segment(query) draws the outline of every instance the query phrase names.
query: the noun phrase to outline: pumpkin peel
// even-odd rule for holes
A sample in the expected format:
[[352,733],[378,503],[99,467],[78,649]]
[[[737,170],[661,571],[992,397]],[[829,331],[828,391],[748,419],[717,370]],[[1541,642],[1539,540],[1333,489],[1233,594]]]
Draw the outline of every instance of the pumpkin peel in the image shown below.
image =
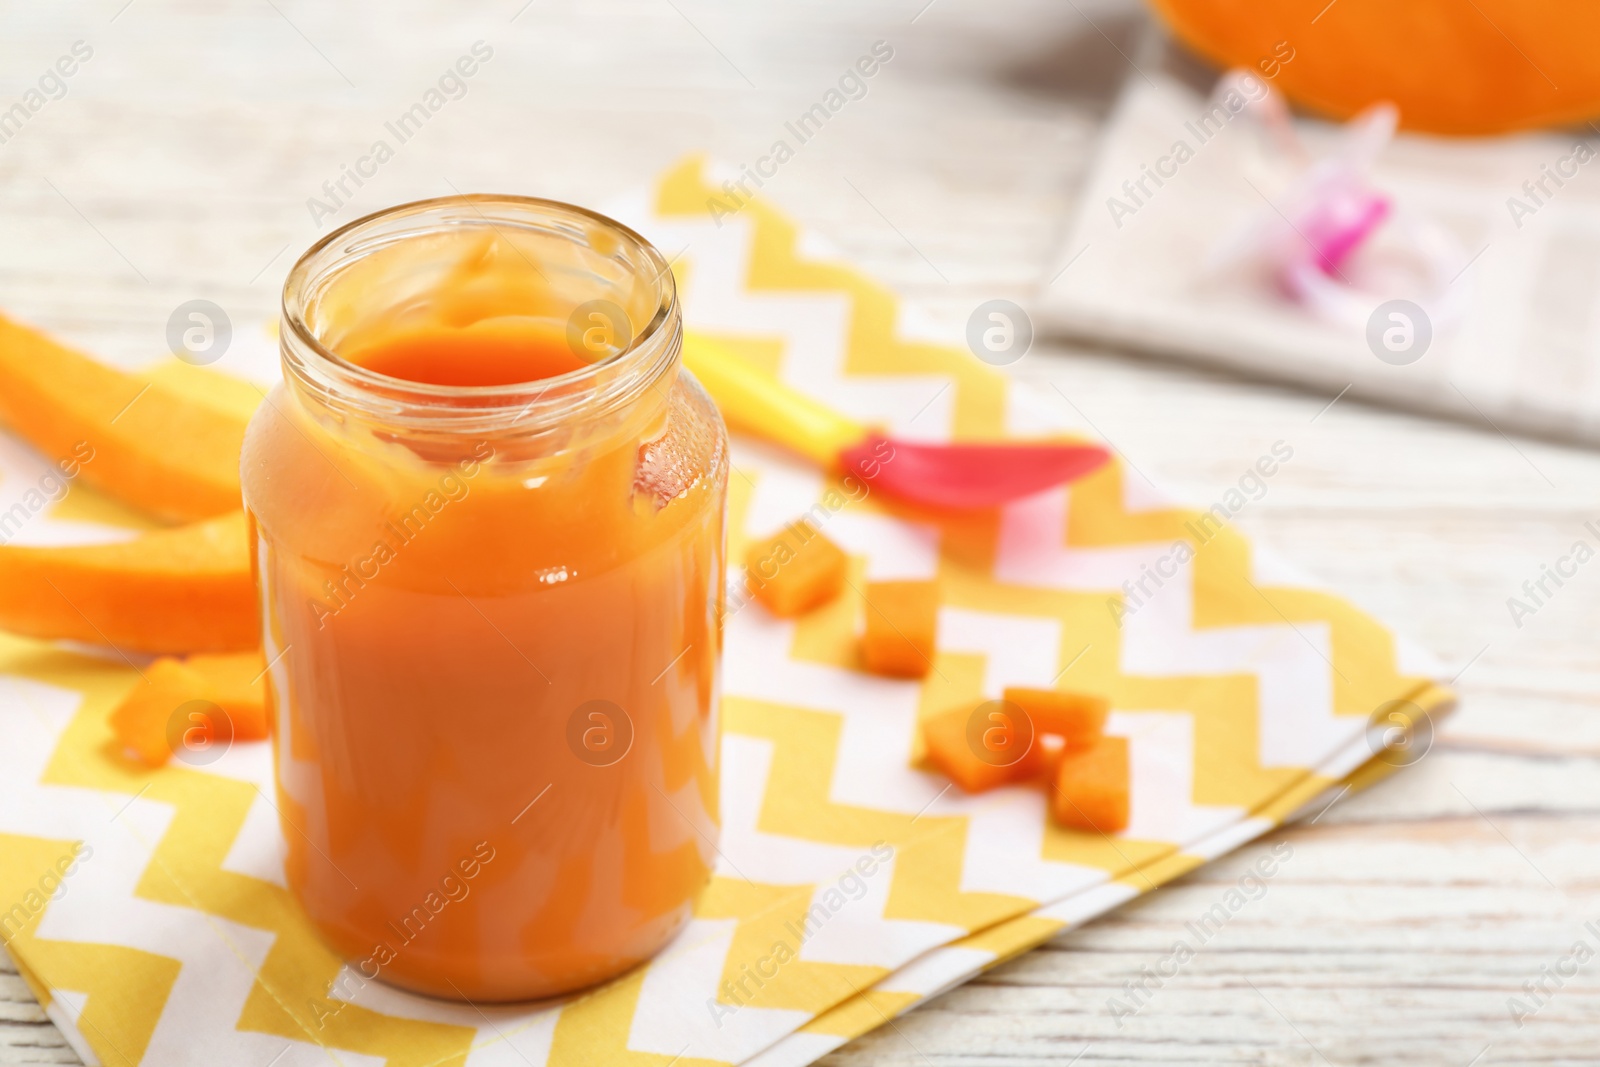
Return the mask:
[[1336,6],[1316,0],[1151,0],[1151,5],[1177,37],[1201,55],[1219,65],[1243,67],[1266,78],[1292,102],[1343,120],[1378,101],[1396,104],[1404,128],[1453,135],[1477,135],[1580,122],[1600,116],[1600,66],[1592,60],[1593,42],[1600,31],[1600,7],[1553,0],[1415,0],[1402,4],[1369,0],[1343,0]]

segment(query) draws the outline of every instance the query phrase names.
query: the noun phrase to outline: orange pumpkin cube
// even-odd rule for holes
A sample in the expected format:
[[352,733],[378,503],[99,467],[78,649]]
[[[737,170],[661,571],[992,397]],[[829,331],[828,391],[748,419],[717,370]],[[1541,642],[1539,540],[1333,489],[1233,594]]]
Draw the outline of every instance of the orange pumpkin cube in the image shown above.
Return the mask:
[[268,737],[268,728],[265,671],[267,666],[260,650],[254,652],[230,654],[197,654],[184,659],[184,665],[202,680],[206,689],[205,697],[221,707],[232,723],[232,736],[238,740],[259,740]]
[[1038,733],[1062,738],[1065,752],[1081,751],[1092,747],[1101,739],[1110,708],[1106,698],[1076,692],[1008,686],[1003,692],[1003,699],[1022,707],[1032,720]]
[[937,642],[938,587],[935,581],[886,581],[867,583],[864,596],[867,604],[865,626],[860,646],[863,663],[873,673],[894,677],[922,678],[931,670]]
[[1082,751],[1064,751],[1056,766],[1052,782],[1051,811],[1056,822],[1065,827],[1108,834],[1120,832],[1128,826],[1130,803],[1130,763],[1127,739],[1117,736],[1104,736],[1092,747]]
[[848,556],[804,519],[788,525],[775,536],[752,544],[746,549],[745,560],[747,578],[752,595],[776,616],[783,617],[798,616],[835,598],[843,588],[848,572]]
[[141,680],[136,681],[111,713],[110,722],[113,732],[124,748],[150,766],[162,766],[172,754],[170,733],[179,733],[189,727],[188,723],[173,724],[173,720],[179,708],[193,701],[205,699],[207,687],[203,679],[177,659],[161,657],[145,669]]
[[990,701],[974,709],[956,708],[925,720],[920,726],[928,760],[965,792],[975,793],[1036,777],[1045,766],[1045,754],[1025,713],[1019,708],[1001,701]]
[[214,746],[231,744],[234,740],[258,740],[267,737],[267,706],[261,652],[239,654],[197,655],[182,661],[169,657],[160,658],[144,670],[144,677],[130,688],[110,716],[111,729],[125,750],[150,766],[161,766],[181,748],[192,762],[211,762],[204,757]]

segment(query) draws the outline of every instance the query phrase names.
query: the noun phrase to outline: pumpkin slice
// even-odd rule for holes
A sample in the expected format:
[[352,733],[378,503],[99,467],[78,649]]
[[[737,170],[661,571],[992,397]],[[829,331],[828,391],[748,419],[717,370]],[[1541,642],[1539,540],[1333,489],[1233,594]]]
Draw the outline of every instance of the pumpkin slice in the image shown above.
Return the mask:
[[79,458],[79,477],[120,500],[165,519],[185,521],[217,516],[240,508],[240,453],[247,419],[218,407],[192,403],[162,384],[146,381],[97,362],[35,330],[0,317],[0,414],[14,431],[51,459]]
[[928,760],[965,792],[976,793],[1036,777],[1044,767],[1045,754],[1025,713],[1019,708],[1001,701],[991,701],[975,709],[961,707],[933,716],[922,723],[922,735]]
[[128,542],[52,547],[0,545],[0,629],[39,638],[66,639],[109,645],[123,652],[218,652],[248,650],[259,646],[259,622],[242,510],[204,522],[151,532]]
[[1081,751],[1092,747],[1101,739],[1109,712],[1109,702],[1101,697],[1074,692],[1020,687],[1007,687],[1003,692],[1003,699],[1023,708],[1039,733],[1062,738],[1065,751]]
[[1080,752],[1064,751],[1056,766],[1050,800],[1052,815],[1059,824],[1069,828],[1111,834],[1125,830],[1129,820],[1131,778],[1128,746],[1125,737],[1105,736],[1091,748]]
[[783,617],[798,616],[837,597],[847,578],[848,557],[840,548],[821,534],[805,519],[788,525],[775,536],[749,545],[745,557],[747,579],[752,595],[776,616]]
[[932,581],[887,581],[867,583],[864,596],[867,603],[865,627],[860,646],[863,663],[870,672],[892,677],[922,678],[930,671],[936,650],[939,599],[937,583]]

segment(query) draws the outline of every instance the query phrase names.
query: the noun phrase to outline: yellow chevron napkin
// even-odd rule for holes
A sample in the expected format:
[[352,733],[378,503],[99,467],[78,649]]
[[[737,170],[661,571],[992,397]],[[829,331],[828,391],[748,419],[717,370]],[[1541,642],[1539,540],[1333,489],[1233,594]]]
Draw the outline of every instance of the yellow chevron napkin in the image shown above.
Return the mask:
[[[105,1064],[356,1064],[577,1067],[756,1064],[799,1067],[950,986],[1268,831],[1335,785],[1378,774],[1368,720],[1443,714],[1451,701],[1426,656],[1231,531],[1173,503],[1121,464],[997,512],[939,521],[909,517],[752,442],[735,441],[729,557],[808,509],[852,556],[853,579],[937,578],[943,591],[936,670],[923,682],[882,679],[858,671],[854,643],[864,607],[853,593],[800,620],[776,620],[753,603],[731,613],[724,652],[721,861],[689,927],[650,965],[563,1002],[498,1008],[432,1001],[363,980],[320,945],[285,888],[268,745],[237,744],[211,765],[142,769],[115,754],[106,714],[136,675],[118,658],[0,636],[0,932],[45,1008],[85,1060]],[[749,201],[692,161],[612,211],[675,258],[689,328],[716,337],[847,413],[925,439],[1078,432],[1067,406],[1010,383],[959,346],[934,342],[895,299],[763,203]],[[1129,829],[1111,839],[1051,825],[1041,790],[1019,787],[968,798],[916,765],[916,723],[923,716],[993,698],[1007,685],[1070,687],[1108,694],[1115,708],[1108,729],[1129,739],[1134,784]],[[32,540],[85,536],[80,488],[76,512],[40,515]],[[0,450],[0,507],[38,459],[10,446]]]

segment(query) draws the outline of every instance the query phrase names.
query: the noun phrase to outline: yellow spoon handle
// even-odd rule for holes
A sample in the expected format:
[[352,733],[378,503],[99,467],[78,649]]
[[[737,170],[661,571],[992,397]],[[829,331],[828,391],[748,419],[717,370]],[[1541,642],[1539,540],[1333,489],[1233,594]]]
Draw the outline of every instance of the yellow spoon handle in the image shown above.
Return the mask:
[[717,403],[729,427],[778,443],[828,470],[837,467],[840,451],[860,442],[867,434],[866,428],[779,381],[718,342],[703,335],[685,331],[682,360]]

